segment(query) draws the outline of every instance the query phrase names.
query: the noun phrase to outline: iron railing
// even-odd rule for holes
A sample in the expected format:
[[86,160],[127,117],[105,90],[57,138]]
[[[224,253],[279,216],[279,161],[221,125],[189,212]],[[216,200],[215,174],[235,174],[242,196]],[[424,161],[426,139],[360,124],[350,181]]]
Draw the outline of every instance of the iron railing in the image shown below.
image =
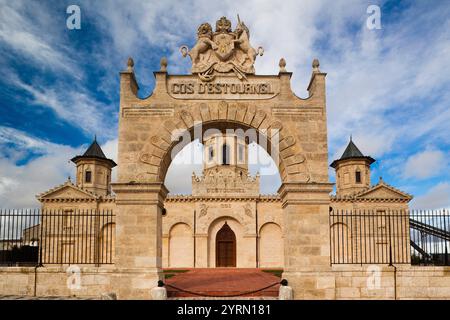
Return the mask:
[[62,210],[36,210],[0,210],[0,265],[6,266],[64,264],[112,264],[114,260],[115,216],[112,210],[74,210],[70,209]]
[[449,265],[448,252],[450,245],[450,216],[448,211],[372,210],[332,210],[329,217],[330,227],[330,264],[382,264]]

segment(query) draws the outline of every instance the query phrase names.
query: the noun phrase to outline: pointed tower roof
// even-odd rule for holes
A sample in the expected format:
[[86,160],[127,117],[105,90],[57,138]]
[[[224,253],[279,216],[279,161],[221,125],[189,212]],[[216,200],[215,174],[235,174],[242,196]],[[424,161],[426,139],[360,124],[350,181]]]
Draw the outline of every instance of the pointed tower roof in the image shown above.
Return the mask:
[[350,159],[363,159],[368,161],[369,165],[376,161],[376,160],[369,156],[364,156],[363,154],[353,142],[351,137],[350,136],[350,141],[340,159],[332,161],[334,162],[329,165],[335,169],[337,165],[340,161]]
[[71,159],[72,162],[77,163],[79,160],[84,159],[98,159],[103,160],[107,162],[112,166],[110,167],[114,167],[117,165],[112,159],[108,159],[105,155],[100,146],[97,142],[96,137],[95,137],[93,142],[92,143],[84,153],[83,155],[79,155]]
[[83,155],[85,157],[95,157],[100,158],[107,159],[101,148],[95,139]]

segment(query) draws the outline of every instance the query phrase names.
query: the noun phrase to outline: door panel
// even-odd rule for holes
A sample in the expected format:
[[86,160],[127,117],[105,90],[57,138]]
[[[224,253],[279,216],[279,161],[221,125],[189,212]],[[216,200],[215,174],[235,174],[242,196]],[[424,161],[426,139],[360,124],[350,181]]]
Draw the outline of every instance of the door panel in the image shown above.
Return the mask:
[[236,267],[236,238],[234,233],[229,226],[225,223],[223,227],[219,230],[216,236],[216,267]]

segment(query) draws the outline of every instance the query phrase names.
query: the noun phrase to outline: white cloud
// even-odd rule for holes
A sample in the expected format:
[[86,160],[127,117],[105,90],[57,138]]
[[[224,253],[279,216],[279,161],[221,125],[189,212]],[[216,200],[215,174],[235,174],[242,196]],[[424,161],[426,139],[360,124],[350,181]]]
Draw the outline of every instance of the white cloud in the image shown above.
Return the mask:
[[[450,50],[448,38],[450,7],[416,3],[398,13],[395,20],[386,25],[382,14],[383,30],[367,30],[365,24],[367,3],[363,1],[340,2],[318,1],[307,2],[287,1],[281,3],[266,1],[223,1],[215,3],[205,0],[180,2],[166,1],[141,1],[120,0],[116,1],[81,1],[82,17],[96,24],[102,32],[100,41],[89,55],[106,74],[99,82],[100,89],[117,93],[118,87],[114,77],[121,68],[117,63],[123,63],[129,55],[135,56],[138,80],[143,88],[153,82],[150,67],[158,68],[159,54],[169,56],[169,72],[183,72],[189,68],[189,60],[181,58],[178,49],[181,44],[194,44],[197,25],[207,21],[213,25],[220,16],[225,15],[235,24],[237,12],[250,29],[252,45],[265,47],[265,56],[257,58],[256,69],[258,74],[277,74],[279,58],[286,58],[288,70],[294,72],[292,87],[298,95],[305,96],[311,70],[310,64],[314,57],[320,58],[322,71],[328,72],[327,85],[328,130],[330,151],[340,156],[338,149],[343,150],[352,132],[362,153],[376,157],[387,156],[385,164],[402,165],[401,160],[390,158],[392,150],[398,152],[403,159],[409,155],[408,146],[425,137],[429,143],[450,143],[447,126],[450,120],[450,95],[448,91],[450,66],[446,61]],[[3,10],[0,22],[0,40],[8,46],[48,68],[66,71],[68,65],[72,71],[77,69],[67,51],[68,43],[57,35],[47,12],[25,1],[0,1]],[[22,88],[33,96],[32,103],[48,106],[61,118],[81,127],[87,133],[106,133],[108,140],[115,137],[115,127],[105,120],[108,108],[99,107],[99,103],[83,91],[81,86],[68,91],[57,88],[22,83]],[[431,174],[427,168],[417,171],[417,164],[405,170],[409,176],[425,178]],[[174,177],[179,177],[187,172],[190,183],[190,168],[180,167]],[[34,18],[28,22],[24,7],[34,13]],[[175,186],[171,189],[176,190],[176,183],[186,184],[179,179],[173,179]],[[394,170],[388,166],[382,170]],[[402,150],[393,150],[400,145]],[[38,27],[32,24],[39,21]],[[276,184],[270,181],[266,185]]]
[[446,208],[450,209],[450,183],[444,182],[438,184],[434,187],[430,189],[427,193],[421,196],[416,197],[411,203],[411,207],[417,209],[439,209]]
[[35,66],[42,68],[42,67],[65,72],[81,80],[81,75],[80,70],[75,63],[69,56],[67,47],[62,45],[63,41],[53,32],[42,32],[42,30],[57,30],[52,24],[53,20],[42,6],[37,3],[26,1],[0,1],[1,10],[0,11],[0,42],[10,47],[33,62]]
[[15,79],[16,86],[28,92],[33,97],[29,103],[52,109],[58,117],[75,126],[80,128],[86,133],[92,135],[101,132],[103,137],[110,138],[116,135],[115,127],[109,124],[116,118],[110,116],[110,107],[101,103],[93,98],[89,94],[82,92],[81,87],[79,90],[69,89],[64,86],[46,87],[41,88],[39,85],[29,85],[23,82],[19,79]]
[[191,179],[193,171],[198,175],[201,174],[203,168],[202,164],[203,154],[203,145],[196,140],[188,144],[180,151],[174,157],[166,175],[165,182],[164,182],[171,194],[190,194],[192,191],[192,182]]
[[[101,147],[106,157],[113,160],[117,163],[118,163],[118,140],[117,138],[115,139],[109,140],[104,143]],[[116,167],[112,169],[112,174],[111,176],[112,182],[115,182],[117,178],[117,167]]]
[[[21,131],[11,128],[0,126],[0,147],[4,147],[5,143],[11,143],[15,145],[15,149],[9,151],[19,154],[18,156],[10,155],[7,158],[4,153],[0,157],[0,203],[2,208],[20,208],[39,207],[39,204],[35,197],[37,195],[65,182],[70,175],[75,183],[75,165],[69,160],[76,155],[81,154],[88,146],[73,147],[57,144],[44,140],[30,136]],[[106,142],[103,146],[105,154],[109,157],[115,155],[116,151],[117,140],[112,140]],[[17,165],[17,162],[21,156],[30,152],[40,154],[23,165]]]
[[409,178],[425,179],[443,175],[448,165],[448,155],[446,156],[442,151],[438,150],[425,150],[409,157],[406,162],[403,173],[404,177]]

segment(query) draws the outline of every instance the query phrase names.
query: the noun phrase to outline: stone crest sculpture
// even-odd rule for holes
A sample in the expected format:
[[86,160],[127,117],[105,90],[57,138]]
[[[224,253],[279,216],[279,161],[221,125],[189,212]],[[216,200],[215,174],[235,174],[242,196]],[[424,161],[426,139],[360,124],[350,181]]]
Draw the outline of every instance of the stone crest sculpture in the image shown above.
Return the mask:
[[251,46],[249,29],[238,16],[238,24],[233,32],[231,22],[225,17],[220,18],[216,23],[216,29],[213,33],[210,23],[204,23],[199,26],[197,33],[197,43],[190,50],[186,45],[180,48],[183,57],[190,56],[192,63],[192,73],[198,75],[202,81],[212,81],[217,73],[234,73],[241,80],[246,79],[246,74],[255,74],[254,63],[257,55],[262,56],[264,51],[262,47],[255,49]]

